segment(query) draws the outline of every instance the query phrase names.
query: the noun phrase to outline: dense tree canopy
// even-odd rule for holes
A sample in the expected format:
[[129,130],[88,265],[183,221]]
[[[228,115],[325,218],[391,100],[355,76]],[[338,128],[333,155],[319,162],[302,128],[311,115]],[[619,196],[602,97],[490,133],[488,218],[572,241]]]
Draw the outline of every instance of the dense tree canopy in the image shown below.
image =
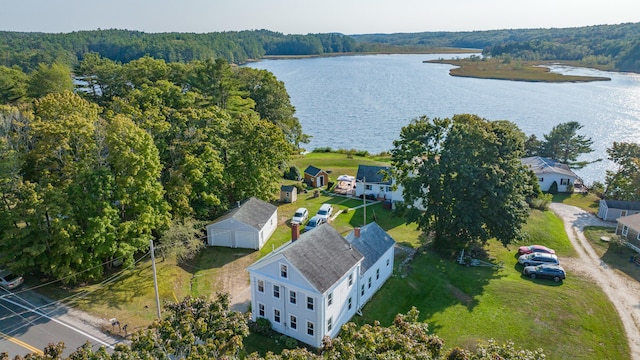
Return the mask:
[[[222,59],[177,64],[144,57],[123,65],[93,54],[78,65],[78,74],[85,84],[75,93],[65,90],[72,79],[70,72],[61,65],[43,66],[29,76],[17,69],[1,68],[0,79],[6,86],[2,98],[13,106],[3,106],[0,112],[0,169],[0,187],[4,201],[0,214],[0,249],[11,262],[5,265],[20,273],[35,271],[71,282],[101,277],[104,265],[117,258],[132,263],[134,253],[147,250],[150,238],[159,238],[176,245],[175,237],[161,237],[170,226],[180,227],[190,219],[211,221],[238,201],[254,196],[268,201],[273,197],[290,156],[305,139],[283,84],[266,71],[233,67]],[[40,94],[17,86],[21,77],[34,84],[44,77],[47,81]]]
[[607,171],[606,176],[606,181],[605,198],[616,200],[640,201],[640,145],[634,143],[614,142],[611,148],[607,149],[609,159],[617,165],[617,169]]
[[410,205],[405,211],[408,221],[417,222],[421,229],[435,232],[435,243],[438,248],[457,249],[473,242],[484,242],[493,237],[506,244],[521,238],[520,230],[528,215],[527,198],[537,195],[537,187],[528,170],[524,168],[520,161],[523,151],[524,136],[515,124],[507,121],[489,121],[474,115],[456,115],[451,119],[430,119],[423,116],[415,120],[401,130],[400,139],[395,141],[392,153],[392,161],[398,181],[403,185],[405,203]]

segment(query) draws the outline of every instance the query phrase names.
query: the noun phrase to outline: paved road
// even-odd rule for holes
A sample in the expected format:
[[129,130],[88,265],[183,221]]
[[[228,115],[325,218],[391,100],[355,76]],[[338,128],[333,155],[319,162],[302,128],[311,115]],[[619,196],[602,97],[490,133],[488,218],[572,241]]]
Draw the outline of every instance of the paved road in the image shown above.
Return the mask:
[[23,356],[30,353],[40,352],[50,343],[64,342],[66,346],[64,356],[67,356],[77,348],[83,345],[88,341],[92,343],[96,349],[103,345],[109,349],[122,339],[112,338],[101,332],[90,321],[91,317],[87,315],[53,302],[30,291],[21,288],[14,293],[5,293],[0,296],[0,351],[8,352],[10,359],[17,355]]

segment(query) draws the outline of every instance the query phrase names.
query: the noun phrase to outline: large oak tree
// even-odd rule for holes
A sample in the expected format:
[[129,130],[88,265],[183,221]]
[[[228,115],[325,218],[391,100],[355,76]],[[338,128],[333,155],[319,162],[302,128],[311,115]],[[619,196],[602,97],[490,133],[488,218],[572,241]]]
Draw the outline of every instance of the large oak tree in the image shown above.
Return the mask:
[[506,121],[489,121],[474,115],[454,115],[451,119],[430,119],[425,116],[416,119],[401,130],[400,139],[395,141],[392,153],[392,161],[397,179],[404,186],[405,213],[409,221],[416,222],[422,230],[435,232],[435,245],[440,248],[456,249],[474,242],[485,242],[493,237],[505,244],[522,238],[521,229],[528,216],[527,198],[537,194],[537,187],[528,170],[521,163],[520,159],[523,154],[525,136],[513,123]]

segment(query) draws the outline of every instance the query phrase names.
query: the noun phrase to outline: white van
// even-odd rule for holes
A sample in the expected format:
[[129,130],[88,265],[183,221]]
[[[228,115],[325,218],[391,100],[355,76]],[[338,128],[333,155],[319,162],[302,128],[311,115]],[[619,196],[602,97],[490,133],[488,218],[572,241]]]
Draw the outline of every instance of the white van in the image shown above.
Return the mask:
[[318,216],[322,218],[327,222],[328,222],[331,215],[332,215],[333,209],[331,204],[323,204],[317,213],[317,217]]

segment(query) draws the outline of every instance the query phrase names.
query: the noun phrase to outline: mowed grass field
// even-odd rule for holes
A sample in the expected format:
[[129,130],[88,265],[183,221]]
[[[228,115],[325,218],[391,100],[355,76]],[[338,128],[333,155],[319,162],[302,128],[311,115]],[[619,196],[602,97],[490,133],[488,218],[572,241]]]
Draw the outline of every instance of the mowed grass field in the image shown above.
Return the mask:
[[[516,347],[531,349],[543,348],[549,359],[631,359],[622,324],[604,293],[588,279],[568,274],[566,280],[558,284],[548,280],[532,280],[521,276],[522,267],[517,264],[516,252],[519,245],[537,243],[554,248],[562,258],[576,256],[563,228],[562,221],[549,211],[533,211],[525,227],[528,241],[506,247],[491,241],[486,248],[492,262],[504,264],[502,268],[466,267],[457,263],[453,257],[442,257],[423,244],[421,231],[379,204],[368,203],[366,211],[367,223],[375,220],[400,244],[418,249],[418,253],[408,268],[397,269],[394,275],[352,321],[362,324],[377,321],[389,326],[397,313],[405,313],[414,305],[420,312],[420,319],[428,323],[430,331],[445,340],[445,346],[472,348],[480,341],[495,339],[501,342],[513,341]],[[206,248],[190,263],[177,266],[172,259],[156,258],[161,301],[177,301],[188,295],[213,298],[216,291],[222,289],[232,273],[239,273],[248,280],[248,274],[240,267],[249,264],[290,240],[291,230],[289,220],[297,207],[307,207],[312,216],[324,202],[333,203],[334,213],[340,212],[330,224],[345,234],[364,222],[364,209],[350,210],[363,204],[362,200],[330,196],[326,192],[315,198],[312,191],[298,196],[296,204],[278,204],[279,227],[261,251],[219,248]],[[132,269],[123,271],[115,280],[71,288],[49,288],[48,292],[53,296],[73,301],[74,306],[106,319],[116,317],[131,330],[147,326],[155,317],[155,303],[150,261],[145,257]],[[333,179],[344,173],[354,176],[358,163],[383,164],[385,159],[347,158],[345,154],[313,153],[295,160],[301,171],[309,164],[331,170]],[[282,348],[274,339],[251,335],[245,342],[248,351],[278,351]],[[397,252],[396,268],[406,254]]]

